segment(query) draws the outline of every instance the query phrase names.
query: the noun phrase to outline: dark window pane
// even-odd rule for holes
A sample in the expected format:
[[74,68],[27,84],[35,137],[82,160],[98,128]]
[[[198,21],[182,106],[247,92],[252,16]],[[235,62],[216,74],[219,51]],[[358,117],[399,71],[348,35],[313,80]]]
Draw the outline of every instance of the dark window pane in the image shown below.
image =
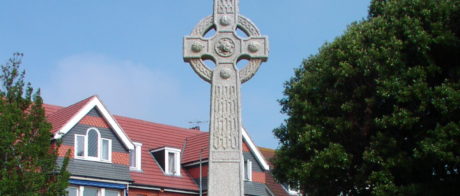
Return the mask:
[[130,153],[130,166],[132,167],[136,167],[136,158],[135,153],[136,155],[136,150],[134,149],[135,150],[131,150]]
[[96,130],[90,130],[88,133],[88,156],[93,157],[98,157],[98,134]]
[[110,146],[109,144],[109,140],[103,139],[102,142],[102,160],[109,160],[109,150]]
[[77,187],[69,187],[67,188],[66,189],[66,196],[77,196]]
[[89,187],[84,187],[83,196],[98,196],[98,190],[97,188]]
[[174,174],[176,173],[175,170],[176,172],[175,168],[176,170],[175,165],[175,156],[174,156],[175,154],[171,152],[168,153],[169,164],[168,162],[169,172],[170,174]]
[[118,196],[119,195],[119,191],[106,189],[105,192],[105,196]]
[[77,156],[84,156],[84,142],[85,136],[79,135],[77,135],[76,138],[76,143],[75,145]]

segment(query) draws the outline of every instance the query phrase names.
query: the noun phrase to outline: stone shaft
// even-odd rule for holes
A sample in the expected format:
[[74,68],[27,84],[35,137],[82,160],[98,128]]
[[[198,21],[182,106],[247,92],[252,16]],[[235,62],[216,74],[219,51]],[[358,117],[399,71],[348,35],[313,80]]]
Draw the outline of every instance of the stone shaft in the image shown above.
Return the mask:
[[[210,143],[209,169],[208,176],[208,195],[242,196],[244,194],[243,175],[242,136],[241,131],[240,98],[240,83],[238,80],[238,73],[233,63],[223,63],[218,65],[213,73],[211,100]],[[223,80],[222,73],[228,74],[228,78]]]
[[[208,191],[208,196],[244,196],[244,183],[243,169],[241,112],[240,95],[240,85],[250,79],[258,69],[261,63],[268,58],[268,41],[266,37],[261,36],[256,26],[248,19],[239,15],[239,0],[214,0],[214,10],[213,15],[205,18],[196,26],[191,35],[184,38],[184,61],[190,63],[194,71],[204,80],[211,83],[211,104],[209,154]],[[247,66],[240,70],[235,66],[239,59],[247,59],[249,62]],[[202,59],[211,59],[217,66],[213,69],[205,66]],[[235,33],[238,27],[249,36],[245,39],[241,38]],[[216,34],[209,39],[203,36],[211,29],[216,29]]]

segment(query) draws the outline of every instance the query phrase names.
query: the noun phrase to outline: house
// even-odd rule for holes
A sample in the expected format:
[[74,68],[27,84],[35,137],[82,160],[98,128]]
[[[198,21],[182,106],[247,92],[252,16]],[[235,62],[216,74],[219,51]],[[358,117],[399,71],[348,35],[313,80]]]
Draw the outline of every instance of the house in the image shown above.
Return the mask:
[[[174,196],[206,194],[207,186],[207,174],[208,144],[209,134],[200,130],[188,129],[166,125],[110,114],[98,96],[93,96],[66,107],[44,104],[45,112],[48,120],[53,126],[52,132],[54,139],[59,139],[63,142],[60,148],[58,161],[61,163],[67,151],[70,150],[70,158],[68,170],[71,174],[69,182],[68,195],[77,196],[123,196],[127,195],[138,196],[168,195]],[[244,129],[243,131],[243,148],[245,175],[245,195],[251,195],[270,196],[277,195],[267,184],[267,179],[270,179],[268,163]]]

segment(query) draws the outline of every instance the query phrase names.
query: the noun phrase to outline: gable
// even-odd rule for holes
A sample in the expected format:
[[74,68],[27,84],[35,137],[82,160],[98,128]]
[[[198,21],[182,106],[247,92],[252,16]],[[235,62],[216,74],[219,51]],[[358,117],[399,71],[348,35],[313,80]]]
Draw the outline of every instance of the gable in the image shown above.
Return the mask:
[[243,140],[247,145],[250,151],[255,157],[255,158],[260,165],[263,170],[267,171],[269,170],[269,166],[263,156],[255,145],[251,138],[250,138],[248,134],[244,128],[242,128],[242,132]]
[[[99,124],[107,124],[113,131],[124,146],[129,150],[134,149],[134,146],[129,139],[122,129],[115,120],[110,114],[99,99],[95,95],[83,101],[68,107],[60,110],[56,112],[50,117],[54,132],[54,139],[60,139],[66,134],[75,126],[81,121]],[[103,123],[100,119],[104,119]]]
[[[89,113],[85,117],[72,128],[66,134],[61,137],[62,144],[68,146],[74,146],[75,138],[75,134],[82,135],[86,135],[88,129],[92,128],[96,128],[100,133],[101,138],[111,139],[112,143],[112,152],[127,153],[130,151],[124,146],[122,142],[119,138],[115,133],[113,129],[109,126],[101,116],[95,116]],[[97,112],[96,107],[92,111]]]

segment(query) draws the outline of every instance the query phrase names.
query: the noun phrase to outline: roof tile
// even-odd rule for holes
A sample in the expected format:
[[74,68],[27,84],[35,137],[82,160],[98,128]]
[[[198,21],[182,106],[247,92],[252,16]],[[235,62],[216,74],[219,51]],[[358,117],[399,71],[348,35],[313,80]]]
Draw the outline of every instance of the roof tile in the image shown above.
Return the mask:
[[201,150],[203,150],[201,154],[202,155],[201,159],[208,159],[209,153],[209,133],[207,132],[202,132],[202,133],[189,137],[186,138],[186,143],[184,151],[184,154],[182,158],[182,163],[189,163],[194,161],[198,161],[200,158],[200,154]]
[[[92,99],[96,96],[92,96],[79,102],[64,108],[59,109],[58,106],[46,105],[45,104],[45,111],[46,115],[48,111],[53,113],[48,116],[47,115],[48,120],[52,125],[53,127],[51,131],[53,133],[54,133],[60,129],[84,106]],[[48,108],[47,110],[46,108],[47,106]]]
[[187,171],[181,168],[181,177],[165,175],[150,153],[151,150],[166,146],[181,149],[183,151],[184,142],[187,137],[189,137],[202,134],[203,132],[196,130],[187,129],[171,126],[120,116],[115,116],[115,118],[124,130],[132,140],[132,141],[142,143],[142,150],[141,154],[142,158],[142,172],[131,172],[131,175],[136,184],[181,189],[193,190],[197,191],[198,187],[192,178],[188,175]]

